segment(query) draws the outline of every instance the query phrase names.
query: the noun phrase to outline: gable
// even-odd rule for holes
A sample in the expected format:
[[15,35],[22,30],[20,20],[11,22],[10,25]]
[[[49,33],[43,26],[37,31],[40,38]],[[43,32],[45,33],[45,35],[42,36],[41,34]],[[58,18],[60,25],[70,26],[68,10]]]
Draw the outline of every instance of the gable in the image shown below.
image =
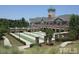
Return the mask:
[[57,23],[59,22],[63,22],[63,19],[59,18],[57,18],[53,21]]

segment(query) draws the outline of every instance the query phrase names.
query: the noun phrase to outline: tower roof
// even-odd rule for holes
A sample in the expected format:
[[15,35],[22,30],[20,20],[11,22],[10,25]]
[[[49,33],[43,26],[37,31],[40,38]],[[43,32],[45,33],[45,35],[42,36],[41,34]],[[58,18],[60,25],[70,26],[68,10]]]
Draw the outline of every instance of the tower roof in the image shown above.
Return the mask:
[[49,7],[48,12],[51,11],[55,12],[55,8],[50,8]]

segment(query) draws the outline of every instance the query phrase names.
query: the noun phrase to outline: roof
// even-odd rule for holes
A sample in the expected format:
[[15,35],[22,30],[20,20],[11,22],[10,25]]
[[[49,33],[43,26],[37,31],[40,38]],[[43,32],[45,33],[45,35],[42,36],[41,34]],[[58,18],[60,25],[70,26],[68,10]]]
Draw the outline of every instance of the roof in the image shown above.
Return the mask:
[[41,22],[42,20],[45,21],[53,21],[58,18],[63,19],[65,21],[69,21],[70,20],[70,16],[72,15],[60,15],[62,16],[55,17],[48,20],[48,17],[41,17],[31,18],[29,19],[31,23],[32,22]]
[[62,19],[65,21],[70,21],[71,14],[65,14],[67,15],[62,15],[58,17]]

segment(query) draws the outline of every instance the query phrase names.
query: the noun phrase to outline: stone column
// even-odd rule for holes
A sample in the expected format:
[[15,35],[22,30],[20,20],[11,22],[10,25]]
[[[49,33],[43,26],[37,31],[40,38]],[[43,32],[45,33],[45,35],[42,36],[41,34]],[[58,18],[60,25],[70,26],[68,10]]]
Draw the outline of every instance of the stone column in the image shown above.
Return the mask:
[[36,37],[35,45],[36,44],[37,46],[41,45],[39,43],[39,37]]
[[56,28],[55,31],[56,33]]

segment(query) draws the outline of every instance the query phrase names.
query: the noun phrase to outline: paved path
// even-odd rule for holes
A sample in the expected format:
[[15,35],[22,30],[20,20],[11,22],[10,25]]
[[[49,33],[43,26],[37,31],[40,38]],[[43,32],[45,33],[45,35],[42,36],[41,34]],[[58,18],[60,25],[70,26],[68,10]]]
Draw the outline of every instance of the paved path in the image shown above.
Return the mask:
[[11,43],[10,42],[7,37],[3,36],[4,40],[4,46],[7,46],[12,47]]
[[30,48],[30,46],[29,45],[25,45],[24,46],[20,46],[17,48],[21,51],[24,51],[25,48]]
[[62,48],[66,46],[71,43],[73,42],[71,41],[66,41],[68,42],[64,42],[60,44],[60,48],[61,46]]

